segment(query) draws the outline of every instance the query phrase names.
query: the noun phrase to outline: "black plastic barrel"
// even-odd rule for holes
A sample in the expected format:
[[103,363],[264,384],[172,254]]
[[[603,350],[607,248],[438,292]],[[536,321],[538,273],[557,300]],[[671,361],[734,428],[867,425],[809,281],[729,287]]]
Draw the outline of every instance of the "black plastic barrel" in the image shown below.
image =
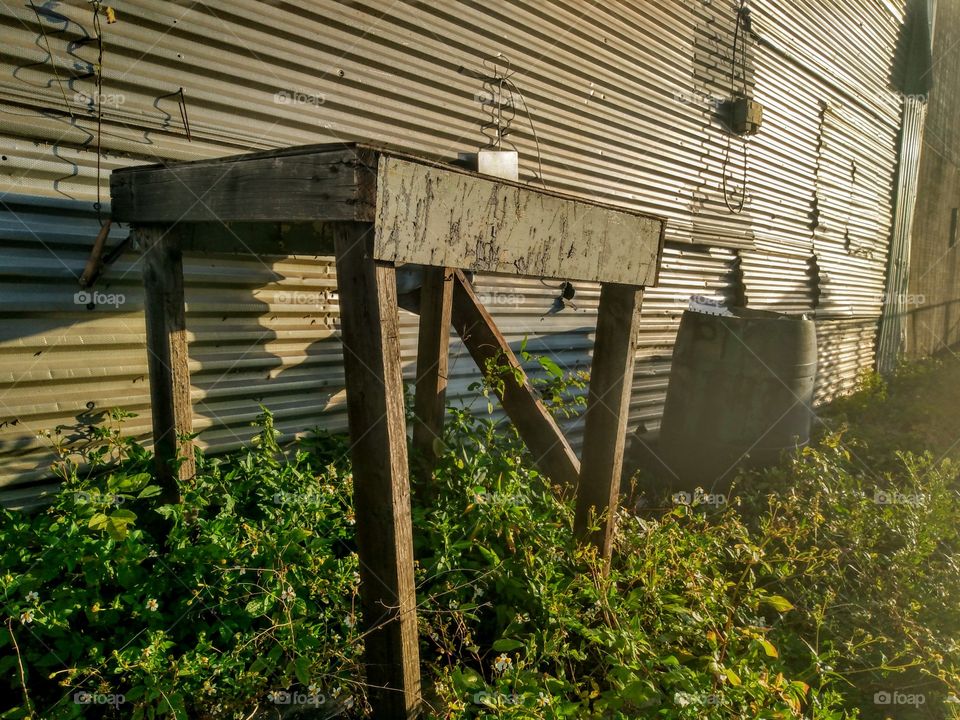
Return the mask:
[[664,477],[674,489],[720,491],[727,489],[738,467],[755,467],[776,464],[784,453],[809,443],[812,414],[811,409],[817,365],[817,341],[814,321],[802,317],[731,307],[729,316],[686,311],[682,318],[674,353],[659,441],[660,460],[669,468]]

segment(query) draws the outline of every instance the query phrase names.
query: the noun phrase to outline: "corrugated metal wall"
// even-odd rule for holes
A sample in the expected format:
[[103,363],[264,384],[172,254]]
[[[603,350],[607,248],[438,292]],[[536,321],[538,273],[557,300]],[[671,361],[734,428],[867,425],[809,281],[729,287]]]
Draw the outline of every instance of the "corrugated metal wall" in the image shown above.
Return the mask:
[[[743,214],[731,214],[723,204],[723,175],[737,184],[745,147],[724,132],[716,103],[729,94],[735,4],[729,0],[447,2],[177,2],[116,0],[119,23],[105,26],[100,185],[114,167],[163,159],[194,159],[260,148],[367,137],[448,157],[484,144],[482,86],[457,68],[479,69],[499,53],[509,58],[520,91],[510,138],[521,152],[522,180],[536,180],[539,148],[544,182],[555,190],[604,198],[669,218],[661,287],[647,293],[631,421],[657,427],[679,315],[691,293],[747,298],[751,306],[818,314],[821,335],[821,399],[848,387],[859,370],[871,366],[878,305],[871,301],[886,259],[899,104],[886,87],[903,10],[901,1],[779,0],[754,3],[754,26],[764,42],[750,42],[744,70],[752,91],[766,107],[765,128],[746,145],[749,196]],[[147,390],[137,252],[121,254],[96,289],[125,296],[120,307],[74,305],[76,283],[96,231],[97,143],[94,68],[97,52],[89,3],[78,1],[27,4],[0,6],[0,176],[2,252],[0,271],[0,483],[40,480],[50,459],[37,432],[116,404],[141,412],[131,429],[147,431]],[[188,313],[197,426],[207,444],[224,449],[244,441],[260,400],[272,408],[288,433],[316,424],[343,427],[335,281],[329,259],[190,256],[187,263]],[[517,343],[525,336],[569,366],[589,363],[598,290],[580,283],[572,306],[557,311],[555,283],[488,277],[479,282],[505,332]],[[467,356],[456,356],[452,391],[466,400],[475,372]],[[415,323],[405,317],[403,347],[409,373],[414,357]],[[192,140],[187,141],[175,92],[183,87]],[[854,241],[842,243],[826,220],[840,217]]]

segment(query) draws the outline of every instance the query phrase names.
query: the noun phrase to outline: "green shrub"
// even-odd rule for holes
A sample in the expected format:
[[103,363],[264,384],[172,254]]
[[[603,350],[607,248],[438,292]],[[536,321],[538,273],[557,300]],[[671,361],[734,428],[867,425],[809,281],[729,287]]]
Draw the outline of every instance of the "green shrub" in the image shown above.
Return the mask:
[[[440,460],[432,479],[415,485],[413,499],[419,623],[427,716],[449,720],[542,718],[629,719],[881,718],[892,709],[874,703],[876,692],[922,693],[927,703],[905,717],[960,718],[948,696],[960,694],[960,594],[957,468],[950,462],[867,443],[896,437],[888,427],[870,434],[876,407],[905,396],[898,384],[877,382],[836,408],[835,422],[863,421],[845,434],[830,434],[780,468],[742,475],[733,502],[723,507],[681,506],[665,512],[620,512],[610,568],[574,540],[572,493],[541,476],[511,426],[451,408]],[[198,472],[179,506],[162,506],[150,482],[150,453],[123,436],[118,423],[63,445],[62,490],[42,513],[0,512],[0,580],[5,598],[0,667],[10,680],[0,716],[11,718],[133,717],[224,718],[278,717],[292,693],[317,717],[366,715],[350,470],[344,439],[321,434],[281,451],[268,412],[251,447],[222,458],[198,458]],[[553,410],[584,385],[582,376],[567,382],[546,368]],[[896,504],[877,502],[877,492],[901,492]],[[917,371],[904,381],[922,387],[932,383]]]
[[7,626],[0,639],[4,651],[0,668],[18,695],[7,693],[4,701],[18,700],[2,717],[38,717],[47,720],[95,715],[124,718],[246,716],[258,705],[270,706],[269,694],[296,693],[339,706],[364,697],[356,688],[360,642],[356,625],[358,562],[352,547],[351,478],[346,463],[331,460],[331,451],[343,450],[335,440],[322,452],[297,451],[284,457],[276,445],[271,416],[265,413],[255,445],[227,461],[203,461],[195,483],[185,488],[182,506],[158,506],[142,466],[150,457],[132,442],[114,434],[81,459],[93,463],[93,476],[81,476],[81,466],[65,457],[63,489],[44,512],[31,516],[5,510],[0,517],[0,569]]
[[[772,625],[791,610],[791,603],[763,586],[774,571],[766,564],[764,545],[753,540],[733,510],[712,516],[684,507],[650,521],[623,512],[616,539],[615,563],[607,576],[595,555],[573,542],[571,498],[536,473],[517,438],[491,421],[460,412],[452,415],[448,451],[435,475],[437,497],[432,507],[416,509],[420,592],[431,599],[420,616],[425,658],[431,659],[437,680],[433,705],[436,718],[797,718],[809,697],[807,683],[789,676],[769,637]],[[821,718],[842,718],[833,690],[825,687],[818,697]]]
[[795,671],[814,659],[818,678],[835,678],[848,707],[861,707],[863,718],[885,718],[891,709],[875,702],[876,693],[895,692],[924,697],[915,717],[960,717],[960,705],[946,702],[960,695],[960,545],[958,466],[949,460],[936,461],[931,454],[894,453],[878,472],[867,447],[838,435],[827,435],[817,447],[808,448],[785,467],[744,477],[741,482],[755,486],[748,496],[755,506],[748,513],[754,535],[773,538],[771,553],[804,559],[796,572],[780,576],[777,586],[795,602],[799,611],[789,615],[780,632],[785,653]]

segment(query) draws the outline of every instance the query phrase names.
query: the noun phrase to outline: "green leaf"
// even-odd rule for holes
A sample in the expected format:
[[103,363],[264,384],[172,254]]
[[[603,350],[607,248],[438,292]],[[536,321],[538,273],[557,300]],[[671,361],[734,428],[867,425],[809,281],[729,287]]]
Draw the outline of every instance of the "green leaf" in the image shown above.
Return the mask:
[[98,513],[89,519],[88,527],[95,530],[106,531],[109,519],[105,513]]
[[500,652],[509,652],[525,647],[524,643],[515,639],[504,638],[495,641],[492,646],[492,650]]
[[785,598],[777,595],[765,596],[762,600],[763,603],[773,608],[779,612],[786,612],[795,608],[793,604]]
[[124,522],[115,522],[112,518],[108,518],[106,526],[106,530],[108,534],[113,540],[120,541],[124,540],[128,534],[128,523]]
[[144,487],[150,480],[152,476],[148,473],[138,473],[136,474],[114,477],[108,481],[108,485],[111,489],[123,492],[134,492]]
[[141,490],[137,496],[138,499],[143,499],[153,497],[159,495],[161,492],[161,487],[154,485],[148,485]]
[[547,373],[556,379],[561,379],[563,376],[563,371],[555,361],[545,356],[538,357],[538,359],[541,366]]
[[297,678],[304,686],[309,686],[311,681],[310,674],[310,663],[309,658],[305,656],[300,656],[294,662],[294,671]]
[[267,614],[274,604],[274,597],[266,593],[254,598],[247,603],[245,607],[246,611],[251,615],[256,616],[261,616]]
[[761,638],[759,642],[763,648],[767,656],[774,658],[779,657],[778,651],[774,645],[765,639]]
[[119,509],[110,514],[109,519],[116,523],[128,524],[136,521],[137,517],[136,514],[129,510]]
[[742,685],[742,681],[737,674],[732,668],[727,668],[723,671],[731,684],[738,687]]

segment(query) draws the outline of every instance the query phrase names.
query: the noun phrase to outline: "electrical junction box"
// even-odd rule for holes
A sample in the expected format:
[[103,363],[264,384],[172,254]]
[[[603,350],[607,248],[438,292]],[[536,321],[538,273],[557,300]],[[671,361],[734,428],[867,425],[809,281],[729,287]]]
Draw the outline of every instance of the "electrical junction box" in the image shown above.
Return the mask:
[[495,150],[480,150],[477,155],[477,171],[482,174],[518,182],[519,176],[519,163],[517,151]]
[[759,102],[744,96],[733,97],[730,103],[730,124],[732,131],[739,135],[752,135],[758,132],[762,124],[763,112],[763,107]]

